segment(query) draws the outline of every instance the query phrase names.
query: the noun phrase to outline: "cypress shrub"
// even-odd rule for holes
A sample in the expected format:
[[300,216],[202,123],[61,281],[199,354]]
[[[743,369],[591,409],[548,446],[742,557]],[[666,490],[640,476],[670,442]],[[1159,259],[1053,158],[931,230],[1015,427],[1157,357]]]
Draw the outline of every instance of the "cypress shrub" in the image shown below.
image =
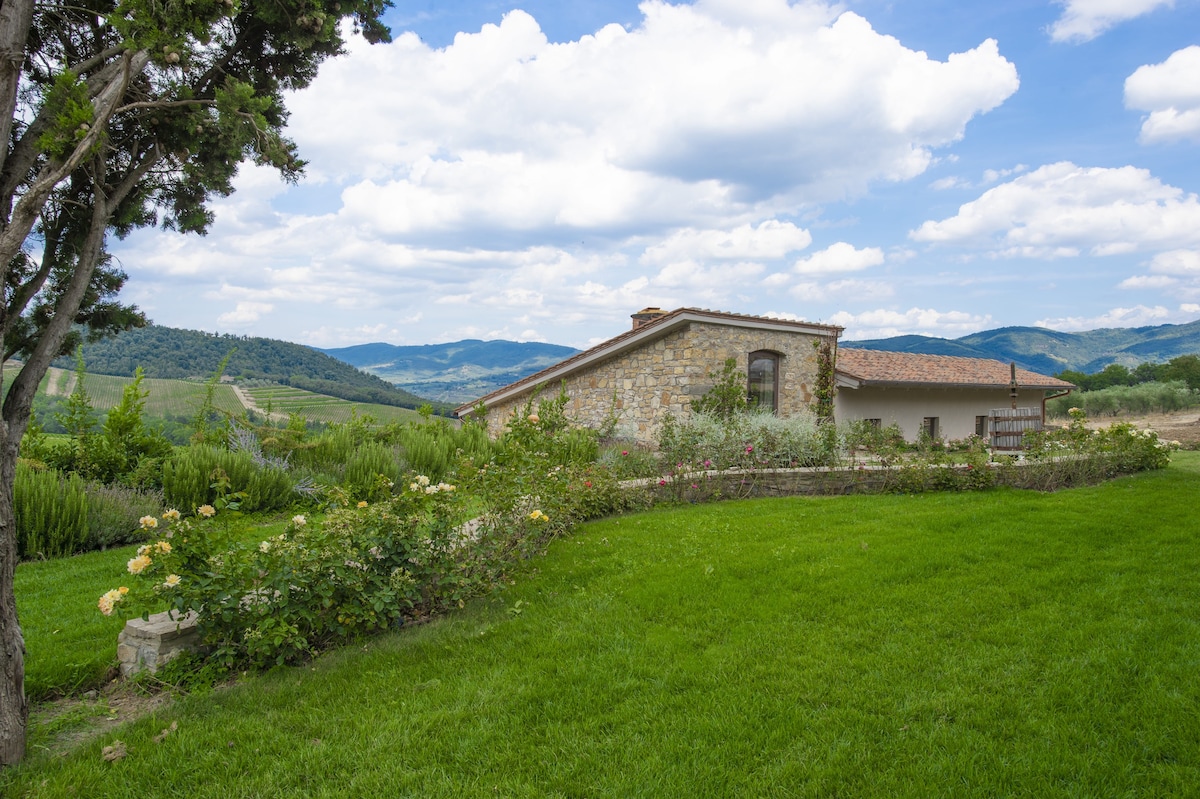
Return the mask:
[[76,474],[64,476],[54,470],[37,470],[18,462],[14,488],[14,504],[19,559],[52,558],[68,555],[84,550],[89,537],[87,496],[84,481]]

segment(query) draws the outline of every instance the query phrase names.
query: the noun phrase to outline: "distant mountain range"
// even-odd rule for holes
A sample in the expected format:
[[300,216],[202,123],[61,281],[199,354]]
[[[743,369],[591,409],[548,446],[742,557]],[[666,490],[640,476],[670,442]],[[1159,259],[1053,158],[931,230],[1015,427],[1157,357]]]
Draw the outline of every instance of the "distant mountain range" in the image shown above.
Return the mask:
[[1075,333],[1068,333],[1033,327],[1008,327],[976,333],[955,339],[910,335],[881,339],[838,342],[841,347],[995,359],[1015,363],[1020,367],[1043,374],[1051,375],[1069,369],[1091,374],[1115,363],[1132,368],[1143,362],[1163,363],[1181,355],[1200,353],[1200,320],[1186,324],[1153,326],[1134,328],[1111,328]]
[[[1031,327],[1004,327],[953,339],[911,335],[882,339],[839,342],[840,347],[997,359],[1049,376],[1070,369],[1092,374],[1115,362],[1131,368],[1142,362],[1164,363],[1180,355],[1200,353],[1200,320],[1189,324],[1105,329],[1074,333]],[[414,394],[456,404],[467,403],[579,352],[570,347],[530,342],[464,340],[445,344],[404,346],[376,343],[321,351],[393,383]]]
[[376,343],[321,350],[322,352],[381,378],[419,396],[456,404],[465,404],[575,354],[579,350],[564,346],[533,342],[525,343],[501,340],[485,341],[472,339],[442,344],[404,346]]

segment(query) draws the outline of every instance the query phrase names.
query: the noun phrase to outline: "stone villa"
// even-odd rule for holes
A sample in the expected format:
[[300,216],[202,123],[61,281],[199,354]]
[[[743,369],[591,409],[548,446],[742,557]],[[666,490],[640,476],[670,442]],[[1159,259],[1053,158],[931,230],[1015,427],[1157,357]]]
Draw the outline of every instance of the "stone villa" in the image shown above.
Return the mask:
[[644,443],[654,443],[664,413],[685,417],[693,400],[707,393],[727,358],[735,359],[738,369],[748,376],[747,394],[755,405],[785,416],[814,409],[818,395],[834,396],[833,412],[837,420],[866,419],[883,426],[897,423],[908,439],[915,439],[922,429],[937,437],[958,438],[981,432],[980,419],[985,423],[992,409],[1009,407],[1015,390],[1022,404],[1043,411],[1046,392],[1066,393],[1074,385],[1020,369],[1014,370],[1000,361],[837,348],[841,327],[692,308],[669,311],[649,307],[632,315],[633,329],[457,409],[460,419],[482,411],[491,430],[498,431],[540,391],[543,397],[555,397],[561,387],[569,397],[567,412],[579,424],[598,427],[615,415],[619,434]]

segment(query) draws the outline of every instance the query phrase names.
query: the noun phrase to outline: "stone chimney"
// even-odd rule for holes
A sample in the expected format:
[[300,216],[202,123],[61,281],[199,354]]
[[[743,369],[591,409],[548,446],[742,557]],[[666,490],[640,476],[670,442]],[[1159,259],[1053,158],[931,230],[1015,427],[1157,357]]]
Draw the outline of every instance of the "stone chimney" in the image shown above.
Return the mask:
[[631,315],[634,331],[656,319],[668,313],[657,307],[647,307],[638,312]]

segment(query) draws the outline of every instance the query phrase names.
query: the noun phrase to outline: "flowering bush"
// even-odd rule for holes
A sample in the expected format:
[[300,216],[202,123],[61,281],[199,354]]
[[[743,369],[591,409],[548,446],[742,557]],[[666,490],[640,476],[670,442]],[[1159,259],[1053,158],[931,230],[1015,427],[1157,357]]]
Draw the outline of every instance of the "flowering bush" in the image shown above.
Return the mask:
[[1090,429],[1087,425],[1087,413],[1079,407],[1068,410],[1068,422],[1061,427],[1025,434],[1026,457],[1038,463],[1041,468],[1028,471],[1026,480],[1036,481],[1035,488],[1051,482],[1055,487],[1090,483],[1124,474],[1167,467],[1171,451],[1179,448],[1179,443],[1160,440],[1154,431],[1139,429],[1128,423],[1116,423],[1104,428]]
[[[432,612],[445,605],[459,602],[475,588],[471,575],[477,572],[453,484],[431,484],[425,476],[415,476],[408,488],[386,501],[333,511],[318,525],[297,514],[284,533],[258,542],[247,541],[243,530],[231,529],[211,506],[200,507],[193,519],[180,519],[173,511],[163,517],[169,523],[162,539],[143,545],[127,565],[132,584],[108,591],[99,599],[100,612],[126,611],[148,613],[165,607],[178,613],[195,612],[202,639],[217,660],[225,665],[286,663],[301,659],[330,644]],[[156,527],[159,521],[150,516],[143,526]]]
[[674,464],[695,464],[707,461],[713,469],[749,469],[826,465],[835,461],[841,445],[836,430],[827,425],[820,425],[813,414],[798,414],[784,419],[771,413],[750,411],[725,417],[707,413],[697,413],[681,421],[667,414],[660,429],[659,448],[665,472]]

